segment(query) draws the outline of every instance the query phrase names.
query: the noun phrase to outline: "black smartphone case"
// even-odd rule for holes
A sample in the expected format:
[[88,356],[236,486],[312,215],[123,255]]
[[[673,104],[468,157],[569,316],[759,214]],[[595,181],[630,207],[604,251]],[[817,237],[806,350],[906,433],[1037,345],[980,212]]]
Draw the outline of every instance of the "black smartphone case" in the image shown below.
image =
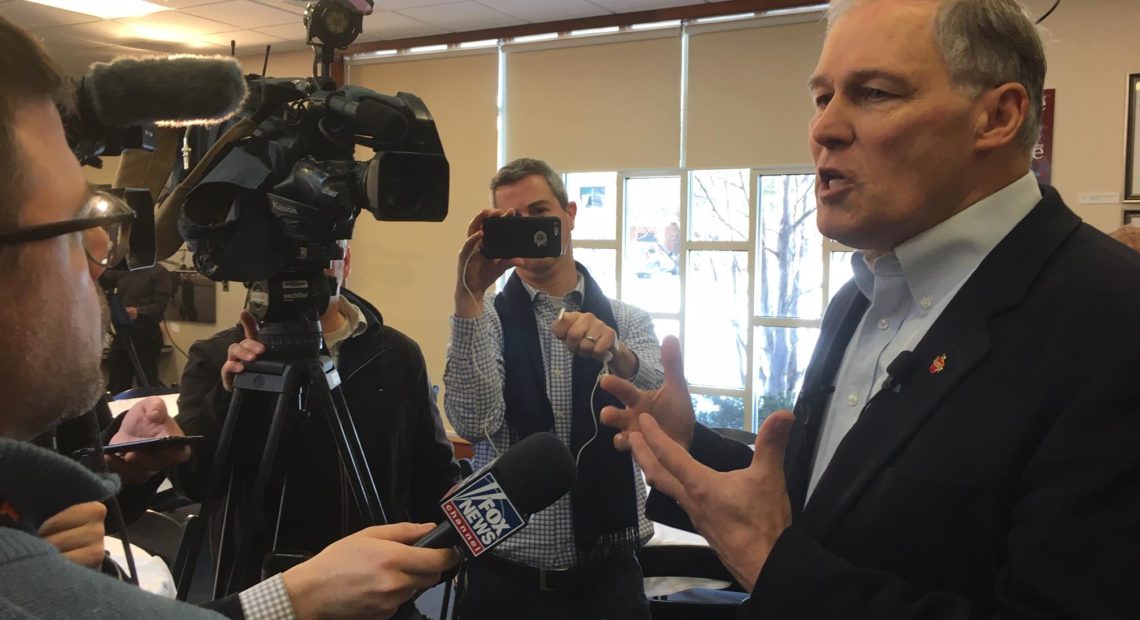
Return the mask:
[[490,217],[483,222],[484,235],[481,253],[488,258],[534,258],[557,257],[561,255],[563,244],[560,219],[552,216],[528,217]]

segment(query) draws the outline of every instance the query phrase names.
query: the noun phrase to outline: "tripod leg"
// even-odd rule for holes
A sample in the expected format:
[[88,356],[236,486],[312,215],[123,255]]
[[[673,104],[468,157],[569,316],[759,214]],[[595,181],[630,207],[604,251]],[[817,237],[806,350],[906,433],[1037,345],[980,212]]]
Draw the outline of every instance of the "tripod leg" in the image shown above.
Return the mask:
[[[184,570],[180,575],[178,587],[178,600],[185,600],[197,563],[198,554],[209,527],[208,522],[215,509],[218,498],[222,495],[221,491],[223,483],[227,483],[234,434],[243,397],[242,390],[234,391],[213,458],[205,495],[202,502],[199,517],[184,533],[180,546],[179,556],[185,555]],[[223,517],[223,543],[226,518]],[[215,591],[218,582],[215,577]]]
[[[271,470],[275,462],[277,449],[286,416],[296,395],[296,373],[287,373],[285,382],[286,390],[277,395],[269,430],[252,494],[247,496],[242,506],[244,514],[241,532],[232,534],[233,522],[232,516],[237,510],[238,500],[235,496],[235,489],[239,484],[234,478],[233,462],[231,457],[228,469],[230,480],[226,497],[226,509],[223,516],[221,540],[216,560],[215,598],[220,598],[238,591],[257,580],[256,575],[250,579],[249,574],[259,573],[263,551],[261,542],[266,540],[268,522],[264,515],[264,502],[268,485],[272,478]],[[235,395],[241,392],[235,388]]]
[[314,377],[312,385],[313,395],[324,410],[324,414],[338,448],[342,464],[349,478],[350,484],[358,509],[366,522],[373,525],[386,524],[387,520],[372,473],[350,414],[348,406],[338,383],[330,389],[329,384],[325,379],[325,371],[319,362],[311,366],[313,374],[320,372],[319,377]]
[[126,348],[127,353],[133,367],[139,388],[147,388],[151,387],[146,374],[143,368],[133,339],[130,333],[125,333],[123,336],[125,340]]

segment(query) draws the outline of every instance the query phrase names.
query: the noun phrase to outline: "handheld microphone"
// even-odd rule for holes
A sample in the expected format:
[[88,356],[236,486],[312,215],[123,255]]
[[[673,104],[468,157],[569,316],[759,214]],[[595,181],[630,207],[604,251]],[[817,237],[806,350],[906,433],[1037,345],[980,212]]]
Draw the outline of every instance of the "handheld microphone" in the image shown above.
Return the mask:
[[85,101],[98,123],[112,127],[126,127],[148,123],[178,126],[216,123],[226,120],[237,111],[247,95],[247,86],[237,61],[231,58],[180,55],[160,58],[122,58],[109,63],[95,63],[81,80],[79,90],[82,107]]
[[413,546],[431,548],[456,547],[474,557],[481,555],[526,526],[530,515],[549,506],[571,490],[576,478],[575,461],[569,449],[553,433],[543,432],[529,435],[484,467],[474,473],[442,501],[441,506],[447,518]]
[[904,350],[899,353],[891,363],[887,366],[887,376],[882,385],[882,391],[891,390],[900,387],[904,381],[908,380],[917,368],[918,365],[917,358],[912,350]]

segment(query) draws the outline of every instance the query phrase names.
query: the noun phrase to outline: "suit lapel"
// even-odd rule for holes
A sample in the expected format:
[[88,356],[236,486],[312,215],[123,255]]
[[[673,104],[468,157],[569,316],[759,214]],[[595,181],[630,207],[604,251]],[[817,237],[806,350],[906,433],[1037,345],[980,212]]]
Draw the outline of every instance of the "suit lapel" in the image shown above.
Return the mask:
[[[842,441],[803,512],[799,524],[821,541],[860,495],[868,483],[908,441],[943,401],[987,355],[991,346],[989,323],[992,316],[1018,304],[1025,296],[1041,268],[1062,241],[1078,227],[1080,220],[1066,208],[1053,189],[1045,187],[1043,200],[988,255],[915,348],[919,366],[898,392],[880,392],[873,397],[855,424]],[[847,346],[843,340],[836,348]]]
[[798,512],[803,506],[810,473],[816,437],[834,387],[835,378],[847,346],[869,305],[869,301],[859,290],[852,280],[836,295],[828,313],[834,312],[836,319],[825,321],[812,360],[805,375],[804,385],[795,407],[796,424],[789,438],[785,458],[786,482],[793,510]]

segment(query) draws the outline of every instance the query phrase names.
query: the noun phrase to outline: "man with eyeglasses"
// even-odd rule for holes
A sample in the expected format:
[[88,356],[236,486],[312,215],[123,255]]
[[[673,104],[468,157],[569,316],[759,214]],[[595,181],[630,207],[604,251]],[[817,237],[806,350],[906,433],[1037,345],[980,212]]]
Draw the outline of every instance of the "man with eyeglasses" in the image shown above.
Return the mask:
[[[66,142],[55,101],[66,99],[64,82],[54,63],[27,34],[0,17],[0,81],[19,86],[0,91],[0,286],[7,296],[0,306],[0,349],[6,357],[0,387],[5,402],[0,411],[0,617],[175,618],[217,618],[216,613],[149,594],[67,559],[37,533],[48,518],[78,504],[101,501],[115,492],[117,480],[98,477],[77,464],[27,441],[60,422],[89,410],[104,390],[99,364],[101,345],[100,293],[94,279],[127,250],[121,224],[130,221],[129,210],[87,187]],[[234,618],[387,617],[418,590],[432,586],[457,560],[454,551],[411,548],[408,544],[429,532],[432,525],[400,524],[366,529],[333,543],[314,558],[233,597],[210,603],[212,607]]]

